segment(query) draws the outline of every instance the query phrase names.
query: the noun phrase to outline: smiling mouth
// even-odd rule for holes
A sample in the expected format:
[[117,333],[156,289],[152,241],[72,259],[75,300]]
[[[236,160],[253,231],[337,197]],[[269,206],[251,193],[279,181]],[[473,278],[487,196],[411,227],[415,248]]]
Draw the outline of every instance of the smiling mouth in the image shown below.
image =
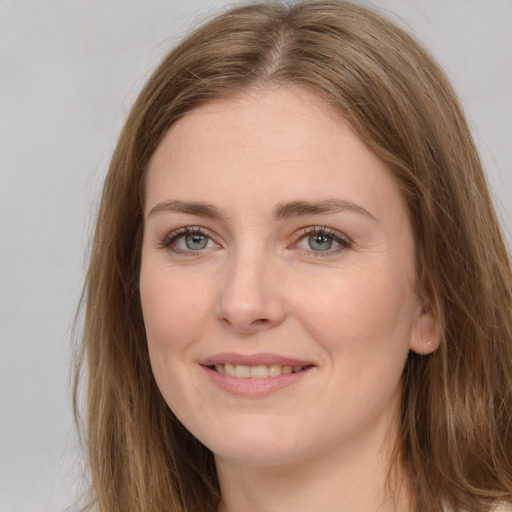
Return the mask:
[[231,377],[242,379],[250,378],[263,379],[278,377],[282,375],[288,375],[294,373],[300,373],[312,367],[312,365],[300,366],[278,365],[279,364],[267,365],[256,365],[252,366],[246,365],[236,365],[227,363],[225,364],[218,364],[213,366],[209,366],[209,368],[221,374]]

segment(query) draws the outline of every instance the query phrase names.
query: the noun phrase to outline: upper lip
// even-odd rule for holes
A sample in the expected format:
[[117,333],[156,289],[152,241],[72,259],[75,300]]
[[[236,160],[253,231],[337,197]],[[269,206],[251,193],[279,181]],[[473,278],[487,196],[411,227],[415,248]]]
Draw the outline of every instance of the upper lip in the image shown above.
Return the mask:
[[248,355],[233,353],[220,353],[205,358],[199,361],[199,364],[206,366],[213,366],[222,364],[243,365],[249,366],[266,365],[295,366],[295,367],[314,366],[313,362],[270,353],[260,353]]

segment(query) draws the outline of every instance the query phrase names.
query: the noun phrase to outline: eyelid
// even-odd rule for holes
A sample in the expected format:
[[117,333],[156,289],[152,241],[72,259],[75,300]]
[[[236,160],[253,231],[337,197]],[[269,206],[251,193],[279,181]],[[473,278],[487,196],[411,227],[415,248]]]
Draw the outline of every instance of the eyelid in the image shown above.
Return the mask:
[[[353,245],[353,241],[346,235],[332,228],[321,226],[310,226],[299,229],[295,236],[295,241],[289,248],[303,250],[308,257],[325,257],[332,256],[347,250]],[[309,236],[319,234],[328,236],[341,245],[335,249],[322,251],[315,251],[311,249],[305,249],[298,247],[298,243],[302,241],[305,237]]]
[[298,230],[297,235],[299,237],[304,237],[305,235],[309,235],[318,233],[322,234],[326,234],[333,237],[341,239],[343,241],[351,242],[350,238],[346,235],[338,230],[327,226],[316,225],[307,226],[302,228]]
[[[294,235],[295,241],[287,248],[301,250],[308,257],[325,257],[332,256],[347,250],[354,244],[348,236],[341,232],[330,227],[314,225],[301,228]],[[218,237],[208,229],[201,226],[191,225],[193,226],[183,226],[173,230],[168,233],[161,239],[156,242],[158,246],[175,254],[199,257],[201,253],[206,252],[207,248],[199,250],[183,249],[171,246],[181,237],[192,234],[199,234],[206,237],[219,248],[223,246],[217,240]],[[317,251],[300,247],[298,245],[304,238],[316,234],[325,235],[332,238],[339,246],[333,249],[328,249],[324,251]]]
[[158,246],[177,254],[183,254],[191,256],[198,256],[204,250],[185,250],[176,248],[172,248],[172,246],[178,239],[187,235],[199,234],[206,237],[217,246],[222,247],[216,239],[217,237],[209,230],[201,226],[194,226],[184,226],[173,230],[166,234],[162,239],[157,241]]

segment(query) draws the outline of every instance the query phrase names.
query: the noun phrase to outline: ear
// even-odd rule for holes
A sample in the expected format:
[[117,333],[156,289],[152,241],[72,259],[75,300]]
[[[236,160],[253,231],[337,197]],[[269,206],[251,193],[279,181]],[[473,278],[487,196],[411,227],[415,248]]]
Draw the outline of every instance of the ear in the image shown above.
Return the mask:
[[410,345],[410,349],[414,352],[422,355],[426,355],[434,352],[439,346],[441,342],[441,330],[437,316],[434,312],[433,309],[427,306],[419,306],[419,313],[414,322]]

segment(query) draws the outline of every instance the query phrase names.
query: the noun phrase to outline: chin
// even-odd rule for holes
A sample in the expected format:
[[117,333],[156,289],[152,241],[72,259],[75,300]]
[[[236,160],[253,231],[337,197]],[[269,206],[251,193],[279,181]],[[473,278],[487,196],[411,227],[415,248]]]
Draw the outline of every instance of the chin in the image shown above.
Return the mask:
[[232,446],[219,446],[217,450],[213,452],[215,459],[218,460],[230,461],[239,465],[259,467],[271,467],[284,466],[297,460],[297,453],[282,447],[267,444],[249,445],[246,442],[244,445]]
[[236,429],[230,428],[228,432],[224,431],[221,435],[212,436],[212,431],[203,442],[213,453],[216,459],[229,460],[238,464],[260,466],[273,466],[284,465],[296,459],[301,451],[294,436],[287,435],[286,429],[277,429],[275,424],[269,428],[245,428]]

